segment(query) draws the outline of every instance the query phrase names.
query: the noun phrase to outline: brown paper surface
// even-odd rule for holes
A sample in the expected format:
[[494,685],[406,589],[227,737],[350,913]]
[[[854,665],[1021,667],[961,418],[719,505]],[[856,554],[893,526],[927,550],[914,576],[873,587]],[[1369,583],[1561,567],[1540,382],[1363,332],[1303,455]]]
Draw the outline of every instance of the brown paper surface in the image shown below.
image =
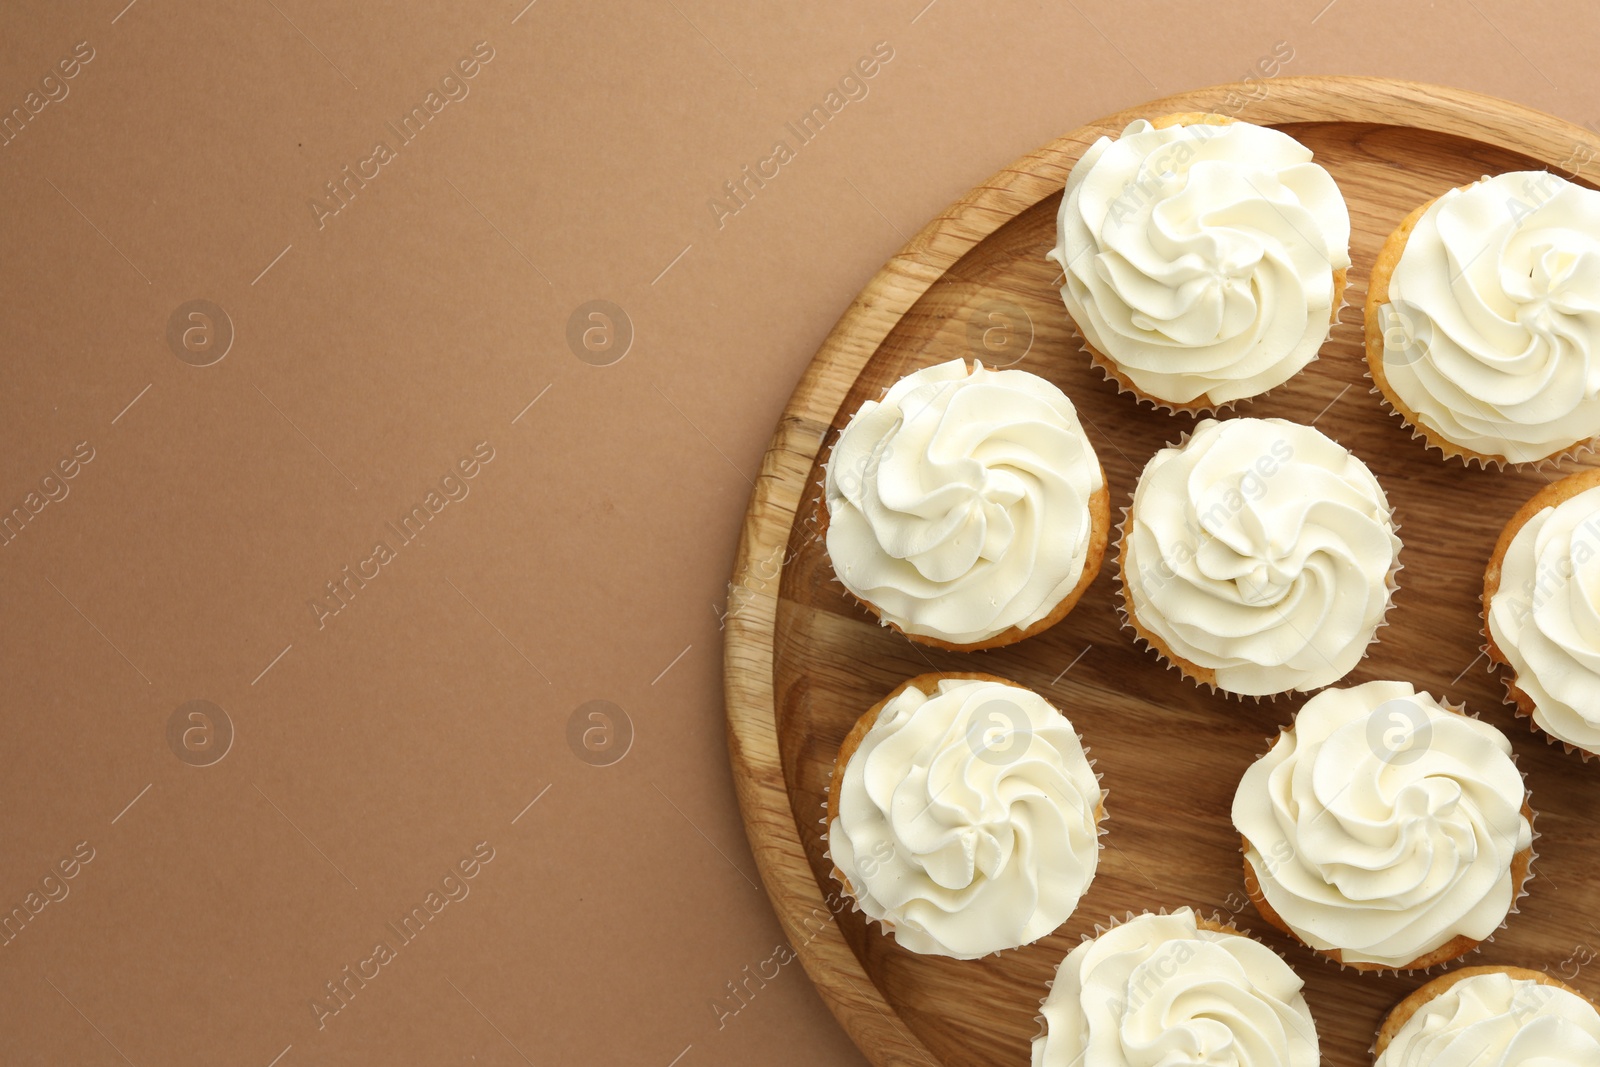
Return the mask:
[[[1172,92],[1258,74],[1368,73],[1463,85],[1586,122],[1600,117],[1590,52],[1600,14],[1587,3],[1250,3],[1196,7],[1137,1],[752,5],[726,2],[330,5],[300,0],[31,2],[0,9],[0,185],[5,195],[0,381],[0,598],[0,915],[0,1061],[9,1064],[631,1063],[657,1065],[862,1063],[795,963],[740,1000],[728,992],[784,945],[742,832],[723,743],[720,623],[736,534],[764,445],[797,377],[854,292],[934,212],[1021,154],[1097,116]],[[805,121],[837,91],[844,102],[822,125]]]

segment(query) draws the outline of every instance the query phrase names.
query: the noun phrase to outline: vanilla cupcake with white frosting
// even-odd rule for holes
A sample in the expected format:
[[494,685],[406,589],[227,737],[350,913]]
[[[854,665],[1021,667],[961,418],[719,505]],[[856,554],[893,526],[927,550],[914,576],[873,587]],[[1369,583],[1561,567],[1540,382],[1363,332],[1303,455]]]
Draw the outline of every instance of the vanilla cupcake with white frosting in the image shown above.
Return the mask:
[[1233,1065],[1237,1067],[1319,1067],[1319,1038],[1297,974],[1270,949],[1228,926],[1197,917],[1189,907],[1167,914],[1145,914],[1125,921],[1074,948],[1059,966],[1041,1010],[1045,1030],[1032,1043],[1032,1067],[1145,1067],[1156,1064]]
[[1485,573],[1483,604],[1488,655],[1494,663],[1509,670],[1505,682],[1508,701],[1550,739],[1588,755],[1600,754],[1600,469],[1572,474],[1542,489],[1517,512],[1502,531]]
[[1349,210],[1333,179],[1305,146],[1281,131],[1213,115],[1194,114],[1133,121],[1116,139],[1102,137],[1087,149],[1069,176],[1058,215],[1057,246],[1047,255],[1064,270],[1062,297],[1096,365],[1138,397],[1177,410],[1206,411],[1260,394],[1284,382],[1314,359],[1341,307],[1349,259]]
[[861,911],[912,952],[971,959],[1028,944],[1054,931],[1071,916],[1096,873],[1105,795],[1071,723],[1043,697],[1013,682],[983,674],[926,674],[907,681],[863,715],[842,744],[830,787],[826,817],[828,847],[836,878]]
[[1404,970],[1432,966],[1461,956],[1492,936],[1508,917],[1528,878],[1532,855],[1532,810],[1508,740],[1498,730],[1398,681],[1372,681],[1352,688],[1324,690],[1305,703],[1293,723],[1245,773],[1235,795],[1231,817],[1243,840],[1246,890],[1264,919],[1332,959],[1359,970]]
[[894,384],[881,400],[865,402],[844,428],[826,463],[823,517],[827,551],[837,577],[881,622],[924,644],[957,651],[1005,646],[1044,630],[1065,616],[1098,573],[1110,537],[1109,493],[1101,466],[1070,399],[1052,383],[1022,370],[993,370],[956,360],[912,373]]
[[1417,209],[1390,235],[1373,268],[1366,305],[1366,349],[1371,376],[1388,403],[1418,435],[1449,457],[1482,464],[1524,464],[1557,458],[1587,444],[1600,433],[1600,194],[1546,171],[1504,173],[1449,192]]
[[1391,597],[1400,544],[1384,490],[1359,458],[1312,427],[1278,419],[1202,420],[1182,444],[1160,450],[1143,469],[1124,525],[1120,553],[1120,577],[1127,620],[1134,633],[1191,679],[1233,695],[1258,697],[1321,687],[1339,680],[1360,661],[1384,618]]
[[1582,994],[1543,972],[1507,967],[1462,968],[1428,982],[1398,1004],[1383,1023],[1374,1045],[1375,1067],[1560,1067],[1600,1064],[1600,1011]]

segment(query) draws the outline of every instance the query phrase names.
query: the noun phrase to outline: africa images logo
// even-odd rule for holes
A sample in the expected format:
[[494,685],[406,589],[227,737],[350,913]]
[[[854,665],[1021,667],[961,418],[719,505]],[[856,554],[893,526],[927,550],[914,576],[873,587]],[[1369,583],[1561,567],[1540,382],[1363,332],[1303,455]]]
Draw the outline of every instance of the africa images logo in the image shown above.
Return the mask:
[[457,61],[439,80],[438,87],[429,89],[420,101],[385,126],[395,139],[392,148],[388,139],[380,138],[374,142],[371,152],[352,166],[346,163],[335,178],[324,183],[325,196],[307,200],[308,206],[318,230],[325,228],[327,221],[352,204],[359,193],[382,174],[384,167],[399,157],[399,152],[419,136],[423,129],[451,103],[465,100],[471,91],[470,83],[496,55],[494,48],[485,40],[472,47],[470,54]]
[[422,935],[450,904],[463,902],[470,894],[473,881],[496,856],[496,850],[487,840],[474,844],[471,852],[453,865],[425,895],[419,903],[414,904],[397,919],[386,924],[383,937],[374,944],[371,954],[343,967],[333,978],[324,982],[321,992],[307,1001],[320,1030],[326,1029],[327,1020],[338,1015],[350,1006],[360,991],[381,976],[387,966],[396,960],[402,950]]
[[739,213],[753,200],[756,193],[779,176],[782,167],[792,162],[800,149],[817,138],[829,122],[843,112],[849,103],[865,101],[870,92],[869,82],[895,57],[894,48],[885,40],[874,45],[871,53],[860,58],[823,97],[795,120],[785,123],[785,136],[776,139],[766,156],[755,163],[743,165],[737,177],[723,182],[721,194],[706,201],[720,231],[728,219]]
[[352,604],[358,592],[381,576],[385,568],[398,559],[402,550],[423,535],[431,522],[452,503],[464,501],[471,492],[470,482],[495,458],[496,453],[491,443],[486,440],[475,445],[470,455],[460,459],[455,466],[439,478],[437,488],[430,488],[420,502],[414,505],[397,519],[387,521],[370,554],[353,565],[345,564],[334,579],[324,582],[324,592],[306,601],[319,632],[324,629],[328,619],[338,615]]

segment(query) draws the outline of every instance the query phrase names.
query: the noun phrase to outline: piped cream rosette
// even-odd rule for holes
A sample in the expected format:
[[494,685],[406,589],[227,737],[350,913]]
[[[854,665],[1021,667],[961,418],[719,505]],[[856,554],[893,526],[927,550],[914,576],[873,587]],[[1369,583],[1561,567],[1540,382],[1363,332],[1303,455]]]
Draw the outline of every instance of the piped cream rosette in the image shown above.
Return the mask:
[[909,680],[862,716],[841,747],[830,789],[827,817],[829,853],[837,877],[863,913],[882,924],[899,945],[914,952],[970,959],[1028,944],[1053,931],[1071,916],[1096,873],[1105,796],[1072,724],[1042,696],[1004,679],[978,674],[928,674]]
[[1194,680],[1234,695],[1257,697],[1318,688],[1338,681],[1360,661],[1383,621],[1392,594],[1400,544],[1384,491],[1363,463],[1349,451],[1311,427],[1279,419],[1202,420],[1183,443],[1157,452],[1142,472],[1123,529],[1120,556],[1124,608],[1134,633]]

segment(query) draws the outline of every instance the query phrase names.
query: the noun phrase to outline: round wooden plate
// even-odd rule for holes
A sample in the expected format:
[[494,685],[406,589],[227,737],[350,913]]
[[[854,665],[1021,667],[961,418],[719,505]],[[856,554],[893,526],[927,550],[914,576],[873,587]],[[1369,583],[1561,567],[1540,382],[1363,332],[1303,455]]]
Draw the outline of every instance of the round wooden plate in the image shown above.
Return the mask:
[[[1536,875],[1510,926],[1468,962],[1544,967],[1600,997],[1600,859],[1598,762],[1588,765],[1547,744],[1512,715],[1481,653],[1479,598],[1483,568],[1503,523],[1555,473],[1469,470],[1415,441],[1372,393],[1362,354],[1362,311],[1368,269],[1388,232],[1418,203],[1489,173],[1539,168],[1593,180],[1600,137],[1545,114],[1477,93],[1381,79],[1307,76],[1194,91],[1128,110],[1077,130],[1011,165],[936,217],[864,287],[812,361],[775,430],[743,528],[733,575],[724,655],[729,747],[743,818],[764,882],[788,937],[829,1006],[874,1065],[1026,1065],[1045,983],[1068,950],[1109,916],[1186,905],[1223,914],[1279,950],[1304,977],[1328,1065],[1362,1065],[1382,1016],[1425,977],[1376,977],[1338,969],[1269,929],[1243,897],[1241,858],[1228,811],[1238,778],[1302,701],[1243,703],[1205,692],[1165,669],[1120,626],[1110,563],[1063,623],[1010,649],[964,655],[923,648],[876,624],[837,584],[815,530],[822,462],[847,417],[905,373],[961,356],[1017,366],[1056,382],[1074,401],[1104,464],[1116,508],[1125,505],[1146,459],[1196,421],[1139,405],[1093,370],[1058,296],[1058,268],[1043,257],[1054,244],[1056,210],[1070,167],[1100,135],[1115,135],[1133,118],[1212,110],[1283,129],[1309,146],[1347,197],[1353,227],[1348,302],[1318,362],[1264,398],[1240,404],[1233,413],[1310,422],[1361,456],[1385,486],[1403,529],[1401,588],[1379,641],[1345,683],[1395,677],[1460,702],[1511,735],[1539,812]],[[904,952],[840,898],[824,855],[822,807],[837,746],[860,714],[904,679],[929,670],[994,672],[1039,690],[1067,713],[1091,749],[1108,790],[1109,831],[1096,880],[1075,916],[1052,936],[1022,950],[967,963]]]

